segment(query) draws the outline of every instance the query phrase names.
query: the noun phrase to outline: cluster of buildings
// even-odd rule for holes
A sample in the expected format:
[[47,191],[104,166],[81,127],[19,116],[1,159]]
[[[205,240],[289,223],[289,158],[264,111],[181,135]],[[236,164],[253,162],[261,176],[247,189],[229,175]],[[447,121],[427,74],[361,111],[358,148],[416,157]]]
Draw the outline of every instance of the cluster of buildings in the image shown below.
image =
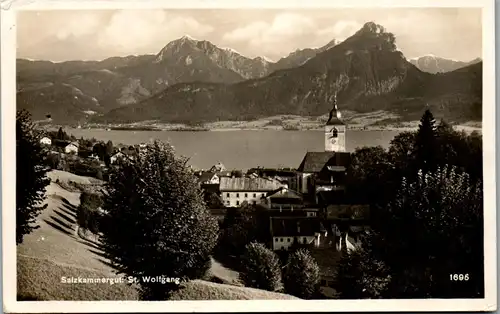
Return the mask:
[[[362,239],[368,232],[369,206],[361,204],[355,204],[346,197],[346,177],[351,155],[346,150],[346,125],[342,120],[335,101],[328,120],[325,126],[324,139],[325,146],[324,151],[314,152],[307,152],[296,170],[290,169],[276,169],[252,168],[244,174],[226,170],[220,162],[207,171],[198,173],[200,186],[205,190],[216,194],[225,208],[241,206],[245,204],[259,205],[267,211],[269,219],[270,237],[267,245],[274,251],[288,250],[295,245],[308,246],[319,264],[321,272],[321,284],[324,295],[332,295],[331,283],[334,275],[335,263],[343,251],[356,249],[360,244]],[[223,218],[224,210],[213,208],[213,212]]]

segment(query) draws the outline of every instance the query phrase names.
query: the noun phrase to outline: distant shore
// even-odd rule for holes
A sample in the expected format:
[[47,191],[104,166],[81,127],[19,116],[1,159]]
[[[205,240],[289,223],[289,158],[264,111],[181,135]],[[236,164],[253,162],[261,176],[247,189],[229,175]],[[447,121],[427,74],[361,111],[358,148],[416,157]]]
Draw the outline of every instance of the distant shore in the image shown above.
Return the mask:
[[[228,131],[238,131],[245,130],[250,131],[272,130],[295,131],[322,131],[328,118],[327,115],[316,117],[309,117],[289,115],[280,115],[251,121],[223,121],[200,123],[194,125],[161,123],[157,121],[143,121],[138,123],[105,125],[89,124],[81,126],[81,128],[90,129],[133,131],[177,131],[196,132],[213,131],[217,132]],[[418,128],[419,121],[402,121],[400,117],[392,113],[381,111],[363,114],[351,112],[345,112],[343,119],[346,122],[348,130],[373,131],[410,131]],[[470,121],[470,122],[454,125],[455,130],[470,132],[476,131],[481,132],[483,124],[479,121]]]

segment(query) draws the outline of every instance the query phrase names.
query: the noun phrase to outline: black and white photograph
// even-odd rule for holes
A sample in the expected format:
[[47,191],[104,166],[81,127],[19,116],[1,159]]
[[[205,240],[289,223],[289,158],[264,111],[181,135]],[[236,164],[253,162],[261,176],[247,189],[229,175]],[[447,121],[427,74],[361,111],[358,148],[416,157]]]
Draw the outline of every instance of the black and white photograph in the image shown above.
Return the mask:
[[[2,8],[2,184],[4,265],[4,308],[10,312],[58,311],[45,304],[60,304],[63,311],[258,311],[422,310],[496,311],[495,98],[493,1],[462,2],[407,6],[339,5],[316,1],[306,4],[270,6],[273,1],[242,5],[212,2],[162,3],[156,7],[117,2],[113,5],[43,6],[43,2],[17,6],[15,1]],[[100,308],[100,301],[136,301],[112,303]]]

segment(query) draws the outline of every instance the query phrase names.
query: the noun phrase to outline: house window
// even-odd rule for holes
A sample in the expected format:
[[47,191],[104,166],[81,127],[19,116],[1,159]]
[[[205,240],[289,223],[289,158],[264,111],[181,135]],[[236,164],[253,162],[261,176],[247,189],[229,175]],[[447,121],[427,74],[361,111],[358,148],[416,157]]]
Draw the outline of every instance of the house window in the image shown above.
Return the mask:
[[230,197],[230,193],[227,193],[227,197]]
[[278,242],[280,240],[277,238],[275,238],[275,242]]
[[303,237],[303,243],[306,244],[307,242],[307,241],[306,237]]
[[283,242],[283,238],[280,238],[280,242]]
[[236,193],[236,198],[239,198],[239,193]]
[[290,238],[287,238],[287,242],[290,242]]
[[257,202],[255,201],[251,202],[254,204],[252,205],[256,205]]
[[247,198],[248,196],[247,192],[246,194],[245,192],[244,197]]
[[240,205],[240,202],[238,201],[236,201],[236,205]]
[[256,193],[254,193],[253,196],[254,198],[257,197]]
[[230,205],[230,201],[228,199],[227,204],[228,205]]

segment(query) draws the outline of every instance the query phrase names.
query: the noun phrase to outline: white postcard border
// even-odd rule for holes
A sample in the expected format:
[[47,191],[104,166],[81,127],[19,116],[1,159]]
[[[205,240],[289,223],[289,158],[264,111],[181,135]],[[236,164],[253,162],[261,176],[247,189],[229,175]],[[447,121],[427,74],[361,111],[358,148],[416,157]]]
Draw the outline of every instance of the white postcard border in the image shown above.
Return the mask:
[[[494,0],[408,0],[403,3],[396,0],[339,0],[335,1],[315,0],[272,1],[268,0],[236,1],[232,0],[135,1],[51,1],[9,0],[1,3],[1,107],[2,190],[3,282],[4,312],[38,313],[63,311],[68,312],[227,312],[259,311],[293,312],[310,311],[327,312],[376,311],[496,311],[497,303],[496,216],[495,119],[495,39]],[[485,280],[485,299],[479,299],[354,300],[319,300],[297,301],[293,300],[203,301],[164,301],[152,302],[130,301],[16,301],[16,256],[15,233],[15,107],[16,95],[15,69],[16,47],[16,29],[15,10],[87,9],[194,8],[268,8],[369,7],[478,7],[483,8],[483,99],[483,167],[485,202],[484,214]]]

